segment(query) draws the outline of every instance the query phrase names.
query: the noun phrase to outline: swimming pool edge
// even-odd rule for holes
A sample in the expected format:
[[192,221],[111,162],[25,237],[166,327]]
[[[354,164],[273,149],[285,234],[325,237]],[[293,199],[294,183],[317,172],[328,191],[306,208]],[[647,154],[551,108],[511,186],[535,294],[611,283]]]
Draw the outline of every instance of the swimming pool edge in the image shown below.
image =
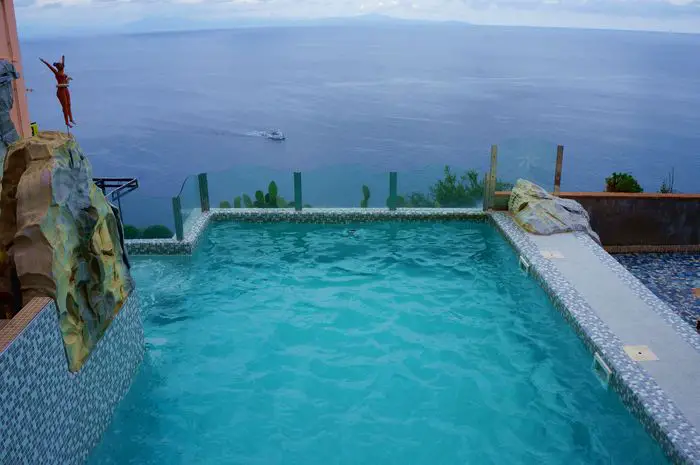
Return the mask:
[[[610,385],[620,396],[624,404],[641,423],[647,431],[661,446],[664,452],[673,463],[700,463],[700,436],[676,405],[649,374],[636,362],[630,359],[624,351],[622,342],[597,315],[573,285],[564,278],[552,263],[541,255],[537,247],[506,212],[491,212],[488,217],[520,256],[524,257],[530,265],[530,273],[548,294],[555,307],[570,324],[592,354],[598,353],[612,370]],[[643,293],[643,289],[635,287],[634,292]],[[608,254],[601,248],[601,253]]]
[[423,208],[390,210],[386,208],[318,208],[306,209],[298,212],[290,209],[232,209],[212,208],[192,222],[182,241],[174,239],[137,239],[124,241],[129,255],[193,255],[212,222],[233,221],[260,223],[270,223],[281,222],[338,224],[356,222],[400,221],[482,220],[486,221],[488,214],[482,210],[475,208]]

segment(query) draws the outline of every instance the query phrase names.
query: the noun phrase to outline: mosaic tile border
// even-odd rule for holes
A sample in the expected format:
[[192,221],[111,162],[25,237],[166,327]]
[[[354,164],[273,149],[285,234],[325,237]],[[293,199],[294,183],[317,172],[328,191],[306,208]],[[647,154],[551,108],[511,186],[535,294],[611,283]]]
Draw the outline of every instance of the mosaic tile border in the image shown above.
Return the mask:
[[598,352],[612,371],[611,386],[620,395],[623,402],[641,422],[652,437],[658,441],[666,454],[674,463],[700,463],[700,436],[678,408],[644,369],[625,354],[622,343],[595,313],[578,291],[560,274],[555,265],[540,254],[538,248],[516,224],[508,214],[494,211],[490,216],[497,227],[518,252],[530,263],[530,270],[534,277],[548,293],[554,304],[572,326],[592,353]]
[[610,254],[625,254],[648,253],[668,253],[689,254],[700,253],[700,244],[694,245],[640,245],[622,246],[618,245],[604,246],[604,249]]
[[125,245],[129,255],[191,255],[194,251],[199,243],[215,213],[211,210],[202,214],[195,220],[188,223],[189,229],[185,231],[184,239],[180,242],[174,238],[170,239],[137,239],[125,240]]
[[611,270],[639,297],[677,331],[695,350],[700,351],[700,334],[677,314],[674,310],[651,291],[637,278],[621,264],[586,235],[578,233],[576,235],[579,240],[600,259],[603,264]]
[[0,463],[15,465],[83,464],[109,424],[114,410],[129,388],[144,354],[144,338],[138,295],[133,291],[80,371],[73,373],[69,372],[55,302],[48,299],[43,307],[0,355],[0,445]]
[[181,242],[174,239],[134,240],[125,241],[129,255],[192,255],[211,221],[236,221],[261,223],[284,222],[313,223],[340,223],[382,221],[430,221],[476,219],[487,219],[487,214],[483,210],[474,208],[454,209],[418,208],[390,210],[386,208],[318,208],[306,209],[299,212],[289,209],[228,209],[214,208],[197,218]]

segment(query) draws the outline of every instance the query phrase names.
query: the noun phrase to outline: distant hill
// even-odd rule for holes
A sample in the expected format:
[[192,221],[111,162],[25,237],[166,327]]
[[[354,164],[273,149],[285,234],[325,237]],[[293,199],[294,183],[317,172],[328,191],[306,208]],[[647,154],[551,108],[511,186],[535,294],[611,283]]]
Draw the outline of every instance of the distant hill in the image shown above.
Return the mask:
[[[108,30],[103,25],[92,27],[88,25],[81,28],[62,29],[60,36],[82,36],[110,34],[132,34],[162,32],[178,32],[235,28],[244,27],[298,27],[321,26],[377,25],[410,24],[431,24],[437,21],[404,19],[376,13],[342,17],[314,18],[307,19],[295,18],[241,18],[205,21],[201,20],[193,21],[189,19],[177,16],[150,16],[122,25],[116,25]],[[20,35],[22,39],[29,39],[47,37],[55,37],[60,35],[43,27],[35,28],[25,26],[20,28]]]

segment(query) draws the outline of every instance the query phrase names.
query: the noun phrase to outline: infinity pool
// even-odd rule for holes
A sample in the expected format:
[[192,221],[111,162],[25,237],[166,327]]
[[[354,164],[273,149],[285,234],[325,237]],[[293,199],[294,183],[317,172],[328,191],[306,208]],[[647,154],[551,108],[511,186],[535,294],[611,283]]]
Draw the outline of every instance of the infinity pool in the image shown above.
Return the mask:
[[256,224],[216,223],[193,258],[136,258],[134,272],[142,301],[148,353],[135,383],[117,411],[112,424],[88,462],[92,464],[175,464],[318,465],[341,464],[657,464],[666,462],[658,446],[627,411],[616,394],[605,389],[591,371],[591,356],[536,283],[519,272],[516,254],[490,224],[473,222],[347,224],[343,225]]

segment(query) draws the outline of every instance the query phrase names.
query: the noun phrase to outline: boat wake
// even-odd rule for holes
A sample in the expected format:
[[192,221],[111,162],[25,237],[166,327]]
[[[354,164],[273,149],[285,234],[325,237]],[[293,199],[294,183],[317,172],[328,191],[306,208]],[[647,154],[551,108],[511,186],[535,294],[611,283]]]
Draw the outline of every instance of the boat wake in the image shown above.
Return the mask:
[[271,129],[273,130],[253,131],[247,132],[246,135],[254,137],[263,137],[272,140],[281,141],[286,139],[286,137],[281,131],[276,129]]

